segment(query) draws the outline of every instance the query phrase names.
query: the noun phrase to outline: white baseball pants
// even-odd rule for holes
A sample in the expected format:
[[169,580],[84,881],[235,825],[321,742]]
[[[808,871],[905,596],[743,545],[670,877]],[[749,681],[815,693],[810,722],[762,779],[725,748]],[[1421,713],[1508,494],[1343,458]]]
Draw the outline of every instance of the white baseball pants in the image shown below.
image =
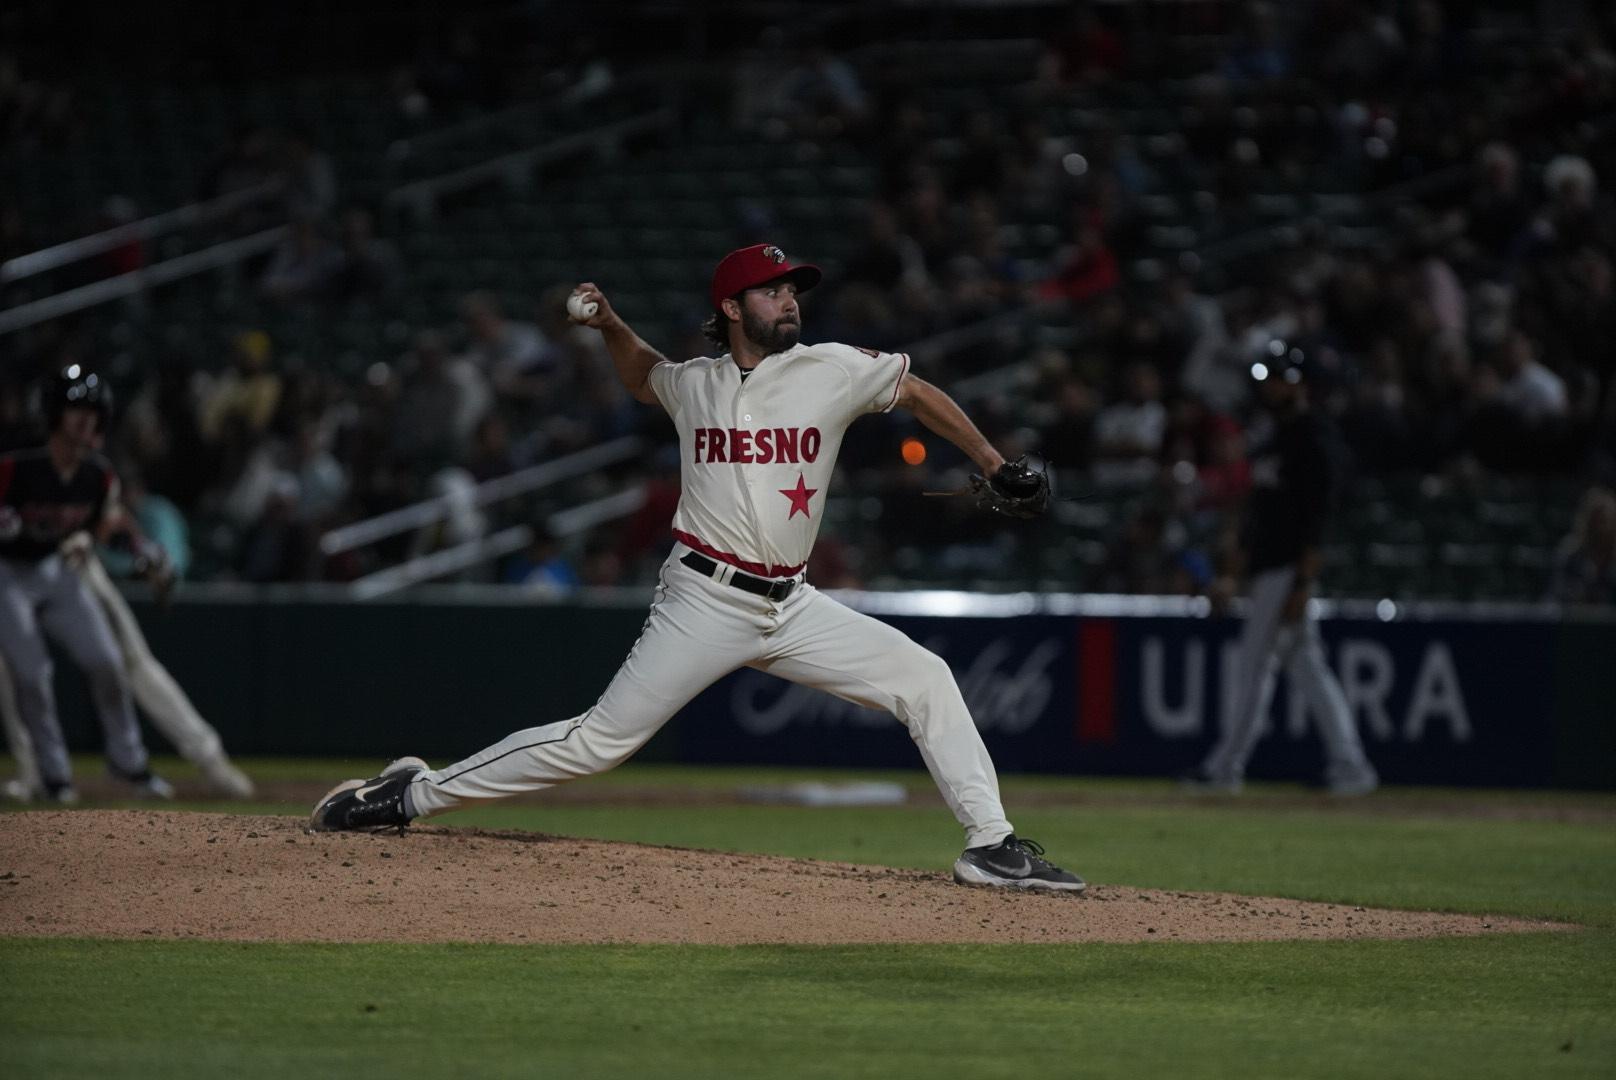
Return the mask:
[[643,632],[596,705],[577,717],[517,732],[460,763],[416,777],[407,793],[409,811],[424,817],[471,802],[538,790],[609,770],[628,758],[697,693],[742,665],[827,691],[857,704],[888,710],[907,728],[947,804],[966,831],[967,847],[995,844],[1013,831],[1003,812],[994,767],[947,664],[891,626],[850,609],[803,583],[783,603],[756,596],[727,584],[733,569],[720,564],[715,580],[678,562],[690,550],[678,543],[666,562]]
[[134,615],[99,559],[90,553],[76,569],[105,613],[120,649],[129,683],[135,702],[161,734],[167,738],[184,758],[199,765],[211,764],[226,758],[219,732],[203,719],[179,684],[154,655]]
[[1284,624],[1280,617],[1295,578],[1295,567],[1282,567],[1255,574],[1249,589],[1249,609],[1241,632],[1237,703],[1220,739],[1205,762],[1205,772],[1220,779],[1241,779],[1269,712],[1280,667],[1284,664],[1292,692],[1302,694],[1318,724],[1327,755],[1327,775],[1372,773],[1343,690],[1325,660],[1317,622],[1310,606],[1296,623]]

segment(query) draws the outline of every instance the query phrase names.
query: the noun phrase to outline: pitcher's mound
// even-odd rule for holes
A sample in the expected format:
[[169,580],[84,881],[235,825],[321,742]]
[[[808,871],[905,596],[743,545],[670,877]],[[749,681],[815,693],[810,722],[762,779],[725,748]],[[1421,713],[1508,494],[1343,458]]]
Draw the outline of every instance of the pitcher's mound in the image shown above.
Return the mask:
[[299,818],[144,811],[69,811],[0,814],[0,936],[186,937],[253,941],[877,943],[1331,939],[1459,935],[1549,928],[1553,924],[1433,913],[1391,911],[1232,895],[1157,891],[1093,884],[1083,897],[958,887],[943,873],[426,825],[399,835],[306,834]]

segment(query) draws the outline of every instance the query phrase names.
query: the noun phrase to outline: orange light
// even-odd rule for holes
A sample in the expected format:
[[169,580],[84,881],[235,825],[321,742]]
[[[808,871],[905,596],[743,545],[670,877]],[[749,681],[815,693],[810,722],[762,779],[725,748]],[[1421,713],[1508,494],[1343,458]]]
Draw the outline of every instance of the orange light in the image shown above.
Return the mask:
[[909,437],[904,439],[901,445],[901,452],[903,460],[913,467],[921,464],[926,460],[927,453],[925,445],[919,438]]

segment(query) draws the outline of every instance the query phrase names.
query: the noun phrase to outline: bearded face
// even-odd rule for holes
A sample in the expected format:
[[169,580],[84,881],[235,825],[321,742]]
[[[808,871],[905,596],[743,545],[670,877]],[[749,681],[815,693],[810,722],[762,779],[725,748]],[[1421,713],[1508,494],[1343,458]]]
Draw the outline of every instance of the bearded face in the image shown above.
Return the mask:
[[801,331],[801,317],[796,295],[796,286],[788,282],[776,282],[747,291],[739,299],[741,331],[746,340],[764,355],[771,355],[791,348],[799,342]]
[[769,317],[745,308],[742,314],[742,331],[745,337],[767,356],[790,349],[799,342],[801,329],[799,317],[796,312]]

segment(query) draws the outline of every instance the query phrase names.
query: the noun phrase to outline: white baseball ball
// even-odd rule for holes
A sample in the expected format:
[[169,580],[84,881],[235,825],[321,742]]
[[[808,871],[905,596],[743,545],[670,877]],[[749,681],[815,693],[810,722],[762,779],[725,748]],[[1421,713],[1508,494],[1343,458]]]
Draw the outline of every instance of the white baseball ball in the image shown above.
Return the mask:
[[579,320],[584,320],[594,316],[598,310],[599,306],[595,301],[585,300],[582,294],[574,293],[567,299],[567,310],[572,317]]

